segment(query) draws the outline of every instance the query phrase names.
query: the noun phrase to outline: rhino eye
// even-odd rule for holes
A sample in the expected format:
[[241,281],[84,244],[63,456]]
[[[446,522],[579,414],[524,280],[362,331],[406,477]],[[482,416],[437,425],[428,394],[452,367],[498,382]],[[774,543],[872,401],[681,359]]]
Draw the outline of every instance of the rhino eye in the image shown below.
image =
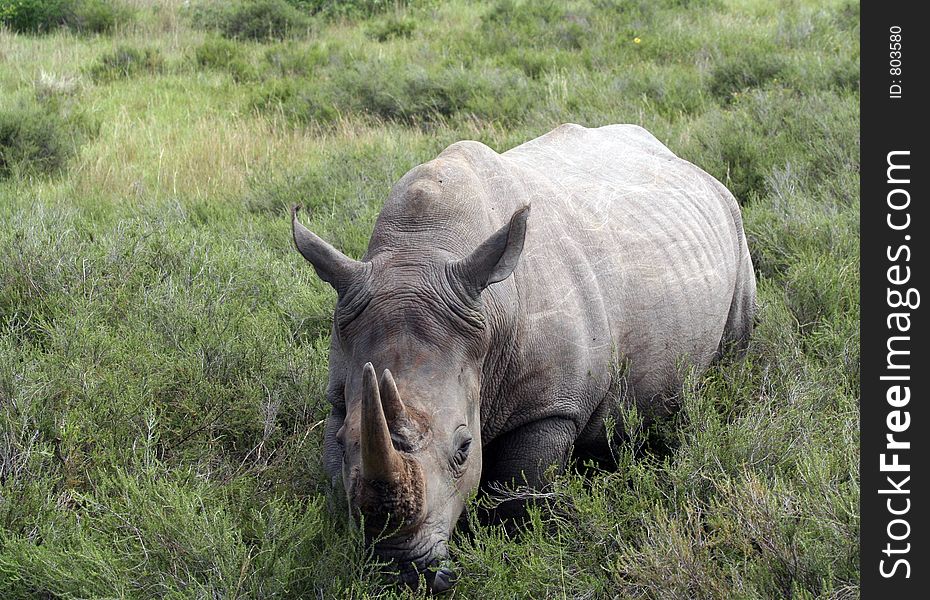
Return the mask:
[[452,465],[455,471],[461,471],[466,461],[470,451],[472,440],[472,436],[466,429],[462,428],[461,430],[461,434],[456,436],[459,440],[457,447],[452,457]]

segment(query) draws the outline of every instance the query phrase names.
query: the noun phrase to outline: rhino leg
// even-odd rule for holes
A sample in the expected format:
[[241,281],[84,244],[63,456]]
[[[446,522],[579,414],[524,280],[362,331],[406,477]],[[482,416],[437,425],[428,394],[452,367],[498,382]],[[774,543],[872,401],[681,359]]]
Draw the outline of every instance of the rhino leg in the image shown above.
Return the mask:
[[329,475],[332,485],[337,488],[341,486],[339,480],[342,475],[342,451],[338,444],[336,437],[337,433],[344,423],[345,414],[335,409],[327,416],[325,424],[324,440],[323,445],[323,463],[325,472]]
[[732,353],[736,356],[742,356],[748,347],[750,337],[754,327],[756,315],[756,283],[750,263],[748,267],[748,275],[742,272],[737,283],[721,341],[717,354],[719,356]]
[[[502,502],[483,516],[488,522],[517,521],[525,515],[527,501],[532,501],[534,495],[526,490],[544,491],[547,483],[547,474],[554,472],[558,474],[564,470],[577,434],[577,427],[573,421],[562,418],[548,418],[528,424],[497,438],[483,451],[485,468],[482,478],[482,489],[492,498],[506,497],[511,498]],[[501,494],[500,489],[517,490],[515,494],[507,493]]]
[[727,320],[718,353],[734,352],[738,357],[746,351],[755,322],[757,307],[757,283],[754,269],[744,233],[742,219],[739,209],[734,199],[730,198],[730,208],[740,239],[740,261],[737,268],[736,283]]

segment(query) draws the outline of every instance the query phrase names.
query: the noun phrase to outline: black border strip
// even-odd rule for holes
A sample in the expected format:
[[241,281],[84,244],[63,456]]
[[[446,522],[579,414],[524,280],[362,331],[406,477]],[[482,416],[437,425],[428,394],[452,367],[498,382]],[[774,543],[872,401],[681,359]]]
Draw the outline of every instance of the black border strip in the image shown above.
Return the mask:
[[[872,2],[862,4],[861,31],[861,317],[861,586],[863,598],[923,598],[930,594],[926,520],[929,483],[925,467],[927,460],[928,380],[926,310],[908,290],[925,291],[928,270],[926,239],[930,232],[923,208],[927,198],[928,162],[925,150],[929,101],[922,82],[929,59],[927,22],[916,14],[923,3]],[[882,453],[886,464],[908,465],[908,470],[881,470]],[[910,443],[910,447],[887,448],[889,433],[897,444]],[[888,171],[889,152],[891,161],[901,167]],[[898,301],[916,305],[892,307]],[[888,343],[896,353],[889,355]],[[907,403],[905,387],[911,392]]]

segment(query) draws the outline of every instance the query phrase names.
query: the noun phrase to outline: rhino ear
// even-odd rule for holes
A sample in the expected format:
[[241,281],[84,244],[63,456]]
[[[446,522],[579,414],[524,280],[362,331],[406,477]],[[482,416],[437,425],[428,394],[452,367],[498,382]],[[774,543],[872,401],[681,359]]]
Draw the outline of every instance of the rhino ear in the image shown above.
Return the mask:
[[320,278],[330,284],[340,296],[352,283],[364,275],[366,271],[366,263],[354,260],[345,255],[306,228],[298,221],[297,214],[300,209],[300,205],[293,205],[291,210],[293,238],[297,249],[314,268]]
[[514,213],[508,223],[493,234],[468,256],[453,263],[452,268],[470,293],[476,297],[491,284],[505,280],[512,274],[516,267],[524,246],[528,218],[531,206],[525,205]]

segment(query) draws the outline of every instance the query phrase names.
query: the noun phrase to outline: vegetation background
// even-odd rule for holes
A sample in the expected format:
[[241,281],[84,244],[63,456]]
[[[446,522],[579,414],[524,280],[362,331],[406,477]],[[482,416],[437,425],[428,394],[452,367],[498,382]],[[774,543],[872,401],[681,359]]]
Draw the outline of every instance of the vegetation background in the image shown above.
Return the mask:
[[352,256],[360,256],[387,190],[404,172],[460,139],[477,139],[501,151],[563,124],[637,123],[725,183],[739,199],[760,284],[760,319],[747,359],[722,364],[688,383],[679,415],[617,447],[618,471],[574,470],[558,479],[519,537],[485,527],[455,541],[452,562],[462,578],[452,598],[858,598],[859,206],[859,3],[839,0],[714,0],[470,1],[197,0],[0,0],[0,496],[0,598],[154,597],[420,597],[424,593],[385,586],[320,466],[329,327],[334,296],[292,248],[286,207],[298,202],[310,208],[309,226]]

